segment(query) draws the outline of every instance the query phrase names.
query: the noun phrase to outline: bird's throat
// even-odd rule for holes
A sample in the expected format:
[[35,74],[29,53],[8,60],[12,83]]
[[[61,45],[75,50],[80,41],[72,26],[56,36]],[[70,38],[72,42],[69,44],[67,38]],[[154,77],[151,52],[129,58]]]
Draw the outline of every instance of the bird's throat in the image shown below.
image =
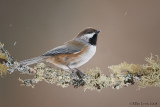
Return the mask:
[[89,39],[89,43],[92,45],[96,45],[97,39],[97,34],[96,34],[94,35],[93,36],[93,37]]

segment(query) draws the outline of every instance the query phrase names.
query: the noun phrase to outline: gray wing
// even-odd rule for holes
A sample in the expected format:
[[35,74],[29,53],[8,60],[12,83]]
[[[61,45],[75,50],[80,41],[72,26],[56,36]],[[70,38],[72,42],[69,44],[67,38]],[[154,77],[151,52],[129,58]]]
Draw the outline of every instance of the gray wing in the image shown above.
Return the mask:
[[83,47],[71,46],[61,45],[63,46],[58,46],[58,47],[51,50],[43,54],[42,56],[53,56],[59,54],[73,54],[71,53],[79,52],[82,48]]

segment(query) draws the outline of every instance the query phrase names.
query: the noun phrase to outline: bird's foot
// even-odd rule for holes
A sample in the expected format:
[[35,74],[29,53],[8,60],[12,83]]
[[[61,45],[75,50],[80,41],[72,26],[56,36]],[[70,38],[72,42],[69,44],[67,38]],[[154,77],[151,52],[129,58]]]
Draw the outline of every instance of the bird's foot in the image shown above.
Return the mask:
[[78,69],[75,70],[77,70],[76,73],[79,78],[80,79],[81,79],[86,75]]
[[80,79],[84,78],[85,74],[79,70],[77,68],[76,71],[72,71],[72,72],[71,76],[74,77],[78,77]]
[[77,76],[76,72],[72,71],[71,77],[76,77]]
[[80,71],[81,70],[76,69],[76,71],[74,72],[72,72],[72,77],[73,75],[72,80],[72,85],[76,88],[81,87],[79,86],[84,86],[85,82],[85,74]]

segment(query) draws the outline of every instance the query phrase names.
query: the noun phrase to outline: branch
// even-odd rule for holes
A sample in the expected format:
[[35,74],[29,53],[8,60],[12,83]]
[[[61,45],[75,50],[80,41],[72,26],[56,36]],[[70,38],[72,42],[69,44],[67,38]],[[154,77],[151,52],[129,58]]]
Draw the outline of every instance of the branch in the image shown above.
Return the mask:
[[114,89],[119,89],[124,87],[128,87],[130,85],[134,85],[136,82],[139,88],[144,88],[153,86],[156,87],[160,87],[160,60],[158,56],[153,57],[153,55],[150,57],[145,58],[146,64],[141,65],[135,64],[129,64],[126,62],[124,62],[118,65],[113,65],[108,67],[111,74],[108,76],[102,73],[102,72],[99,68],[83,71],[84,75],[78,72],[76,72],[76,74],[58,69],[53,68],[49,67],[43,63],[39,63],[32,68],[28,66],[22,65],[21,65],[4,49],[4,45],[0,43],[0,74],[3,75],[10,73],[16,72],[18,71],[23,73],[24,74],[31,74],[35,76],[31,79],[27,79],[23,80],[20,77],[19,79],[22,83],[22,85],[34,87],[38,82],[43,81],[50,84],[56,84],[64,88],[65,87],[72,86],[76,88],[81,87],[85,88],[83,89],[85,90],[89,89],[90,90],[100,90],[104,88],[110,87]]

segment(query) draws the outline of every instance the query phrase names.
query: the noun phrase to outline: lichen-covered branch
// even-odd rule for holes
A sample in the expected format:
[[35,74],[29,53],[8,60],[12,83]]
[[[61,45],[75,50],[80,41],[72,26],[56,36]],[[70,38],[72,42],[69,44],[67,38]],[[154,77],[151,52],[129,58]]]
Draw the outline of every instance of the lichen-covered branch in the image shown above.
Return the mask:
[[153,57],[153,55],[150,57],[145,58],[146,64],[141,65],[135,64],[129,64],[126,62],[124,62],[118,65],[113,65],[108,67],[111,74],[107,76],[107,75],[103,74],[101,70],[98,68],[87,70],[82,72],[86,75],[80,76],[82,75],[77,72],[76,71],[76,75],[70,72],[61,70],[59,69],[49,67],[43,63],[39,63],[32,68],[29,67],[24,65],[21,65],[16,61],[13,58],[4,48],[4,47],[5,46],[0,43],[0,72],[1,76],[6,74],[7,72],[11,73],[15,71],[18,71],[23,73],[24,74],[33,74],[34,78],[30,79],[26,79],[24,80],[20,78],[19,79],[22,83],[22,85],[34,87],[38,82],[43,81],[50,84],[56,84],[64,88],[65,87],[72,86],[76,88],[80,87],[84,87],[84,90],[100,90],[104,88],[110,87],[116,89],[122,88],[131,85],[137,84],[139,88],[144,88],[153,86],[154,87],[160,87],[160,60],[158,56]]
[[15,71],[20,71],[20,72],[29,74],[33,72],[34,72],[33,69],[25,65],[21,65],[15,60],[14,59],[9,53],[8,51],[4,49],[4,43],[3,45],[0,41],[0,73],[2,77],[3,73],[7,74],[5,73],[9,72],[7,73],[13,73]]

